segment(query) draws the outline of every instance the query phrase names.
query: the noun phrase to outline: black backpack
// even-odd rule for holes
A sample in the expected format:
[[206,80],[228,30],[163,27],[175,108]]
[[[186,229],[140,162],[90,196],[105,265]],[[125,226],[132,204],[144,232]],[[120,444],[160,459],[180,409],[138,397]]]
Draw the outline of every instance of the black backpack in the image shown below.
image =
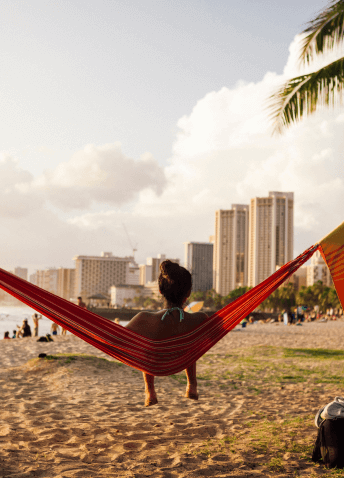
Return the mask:
[[328,468],[344,468],[344,418],[337,418],[335,419],[326,419],[320,424],[316,441],[314,446],[312,458],[312,462],[322,462]]

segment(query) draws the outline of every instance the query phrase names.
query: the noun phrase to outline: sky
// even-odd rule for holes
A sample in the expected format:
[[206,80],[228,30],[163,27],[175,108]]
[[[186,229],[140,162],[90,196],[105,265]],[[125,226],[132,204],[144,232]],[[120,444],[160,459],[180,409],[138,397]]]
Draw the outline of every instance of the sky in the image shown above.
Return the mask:
[[[321,238],[344,219],[343,156],[344,107],[331,111],[324,109],[279,136],[273,136],[266,100],[285,80],[299,74],[297,62],[301,32],[307,21],[326,5],[326,1],[226,0],[132,0],[32,1],[3,0],[0,5],[0,42],[1,64],[0,87],[0,266],[8,270],[16,266],[28,267],[31,273],[37,268],[73,266],[72,257],[82,254],[99,255],[101,251],[110,251],[119,256],[131,255],[131,248],[123,224],[127,229],[139,263],[160,253],[184,260],[184,241],[207,241],[214,232],[215,209],[229,209],[233,203],[248,204],[251,197],[268,195],[269,191],[293,191],[295,195],[295,255]],[[312,65],[313,70],[333,57],[326,57]]]

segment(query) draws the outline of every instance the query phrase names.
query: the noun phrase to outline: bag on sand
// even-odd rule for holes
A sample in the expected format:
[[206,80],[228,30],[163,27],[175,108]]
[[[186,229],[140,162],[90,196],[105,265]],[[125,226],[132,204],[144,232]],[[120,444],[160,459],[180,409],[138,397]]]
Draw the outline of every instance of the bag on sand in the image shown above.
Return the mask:
[[323,462],[326,468],[344,468],[344,418],[338,418],[336,419],[327,419],[322,422],[318,431],[318,434],[313,451],[312,460],[314,462]]
[[327,468],[344,468],[344,398],[340,397],[336,397],[334,401],[328,404],[317,412],[315,419],[315,423],[318,428],[318,434],[313,451],[312,460],[314,462],[318,462],[322,461]]

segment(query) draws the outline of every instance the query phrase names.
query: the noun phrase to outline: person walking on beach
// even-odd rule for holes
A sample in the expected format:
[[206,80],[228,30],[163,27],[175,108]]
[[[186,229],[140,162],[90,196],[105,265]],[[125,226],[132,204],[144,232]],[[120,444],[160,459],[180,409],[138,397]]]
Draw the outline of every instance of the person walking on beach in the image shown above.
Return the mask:
[[33,336],[36,337],[38,336],[38,330],[39,320],[42,319],[42,315],[39,315],[36,313],[32,315],[33,325],[34,323],[33,332]]
[[[192,287],[192,277],[188,270],[169,260],[161,262],[160,269],[160,274],[158,279],[160,292],[165,299],[166,309],[156,312],[151,312],[143,311],[134,316],[128,324],[127,329],[135,332],[147,338],[155,340],[163,340],[175,336],[190,332],[195,329],[209,317],[206,314],[201,312],[191,314],[183,311],[183,305],[190,295]],[[196,361],[185,370],[187,378],[187,384],[185,397],[191,399],[198,400],[196,372]],[[158,403],[154,385],[154,376],[143,372],[145,387],[145,406],[150,406]]]

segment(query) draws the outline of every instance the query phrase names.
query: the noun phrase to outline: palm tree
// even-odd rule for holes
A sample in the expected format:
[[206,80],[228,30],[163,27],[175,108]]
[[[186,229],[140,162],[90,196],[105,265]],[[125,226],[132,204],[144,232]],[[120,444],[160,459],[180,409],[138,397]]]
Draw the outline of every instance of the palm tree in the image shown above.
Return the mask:
[[[282,132],[284,128],[301,119],[305,115],[313,113],[321,105],[334,106],[343,102],[344,76],[344,56],[315,72],[304,74],[290,80],[271,97],[271,110],[275,125],[274,132]],[[333,49],[342,44],[344,37],[344,0],[332,0],[326,9],[321,12],[312,20],[308,23],[306,28],[302,33],[306,35],[302,43],[300,55],[300,64],[309,64],[317,55]]]

